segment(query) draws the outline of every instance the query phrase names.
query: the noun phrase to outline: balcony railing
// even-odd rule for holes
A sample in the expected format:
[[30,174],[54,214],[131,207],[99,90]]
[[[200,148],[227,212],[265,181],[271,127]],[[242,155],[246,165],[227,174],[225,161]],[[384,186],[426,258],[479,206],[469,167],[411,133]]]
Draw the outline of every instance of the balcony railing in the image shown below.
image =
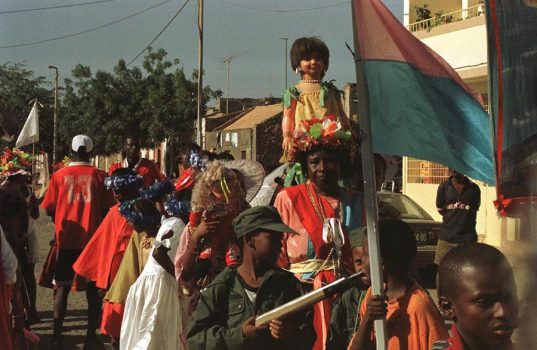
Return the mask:
[[445,14],[437,14],[435,17],[428,19],[412,23],[408,26],[409,32],[416,32],[425,30],[429,32],[432,28],[455,22],[456,22],[475,17],[481,16],[485,14],[485,7],[483,3],[478,5],[457,11]]

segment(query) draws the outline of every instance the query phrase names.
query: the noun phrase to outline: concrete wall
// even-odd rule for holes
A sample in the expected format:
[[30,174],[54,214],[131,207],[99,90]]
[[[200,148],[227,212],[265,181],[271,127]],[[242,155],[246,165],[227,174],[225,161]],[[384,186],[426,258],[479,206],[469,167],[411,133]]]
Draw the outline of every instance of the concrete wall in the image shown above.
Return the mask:
[[[436,52],[450,64],[453,68],[458,69],[463,67],[474,66],[487,63],[487,40],[486,33],[485,16],[482,16],[462,21],[445,25],[433,30],[424,37],[417,35],[418,38]],[[475,22],[480,24],[464,28],[461,26],[470,24]]]

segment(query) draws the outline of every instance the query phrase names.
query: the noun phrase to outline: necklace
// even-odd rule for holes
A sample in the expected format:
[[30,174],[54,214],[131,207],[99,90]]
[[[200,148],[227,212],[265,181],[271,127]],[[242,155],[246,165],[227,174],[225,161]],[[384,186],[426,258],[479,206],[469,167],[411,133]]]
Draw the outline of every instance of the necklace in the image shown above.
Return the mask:
[[323,81],[319,79],[308,79],[306,80],[300,80],[299,83],[320,83]]
[[[306,187],[308,192],[309,198],[311,202],[315,212],[320,220],[321,220],[323,223],[326,218],[323,205],[322,204],[320,196],[313,190],[310,188],[314,185],[310,184],[307,184]],[[338,203],[334,211],[338,214],[340,222],[344,222],[343,219],[343,211],[341,208],[341,201],[338,201]]]
[[[306,187],[308,194],[310,200],[315,212],[322,223],[325,223],[326,217],[320,196],[310,187],[313,187],[313,184],[306,184]],[[335,247],[333,244],[326,258],[319,268],[313,273],[314,277],[318,273],[324,269],[329,260],[334,259],[335,261],[333,271],[336,276],[339,268],[339,260],[336,255],[333,259],[333,256]],[[343,211],[341,208],[341,201],[339,201],[334,211],[338,214],[340,222],[343,222]]]

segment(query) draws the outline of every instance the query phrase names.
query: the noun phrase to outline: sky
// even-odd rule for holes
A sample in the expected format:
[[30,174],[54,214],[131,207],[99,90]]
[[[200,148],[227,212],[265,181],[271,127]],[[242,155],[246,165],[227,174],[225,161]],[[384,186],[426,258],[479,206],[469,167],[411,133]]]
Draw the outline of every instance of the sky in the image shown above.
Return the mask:
[[[187,1],[184,8],[152,47],[166,49],[169,59],[178,58],[188,77],[197,68],[198,50],[197,17],[197,0],[39,0],[1,0],[0,6],[0,64],[11,62],[23,63],[30,69],[52,82],[54,78],[54,71],[48,68],[49,64],[58,67],[61,82],[70,75],[71,70],[78,64],[88,65],[94,73],[98,70],[111,71],[120,58],[129,63],[161,31],[183,3]],[[204,0],[204,84],[226,92],[226,65],[221,61],[231,56],[230,71],[230,97],[253,97],[280,96],[284,88],[286,70],[289,85],[295,84],[299,79],[291,70],[290,63],[285,67],[285,41],[278,38],[288,37],[288,50],[296,38],[304,36],[319,36],[326,42],[330,50],[330,66],[324,79],[331,80],[335,78],[337,86],[341,87],[347,82],[355,81],[354,63],[345,43],[353,45],[352,22],[349,0]],[[8,46],[34,42],[76,33],[97,27],[146,9],[152,6],[156,7],[143,13],[98,30],[64,39],[28,46],[4,48]],[[403,0],[385,0],[384,2],[398,18],[402,18]],[[11,11],[85,3],[96,2],[88,5],[22,12]],[[141,66],[143,54],[131,65]]]

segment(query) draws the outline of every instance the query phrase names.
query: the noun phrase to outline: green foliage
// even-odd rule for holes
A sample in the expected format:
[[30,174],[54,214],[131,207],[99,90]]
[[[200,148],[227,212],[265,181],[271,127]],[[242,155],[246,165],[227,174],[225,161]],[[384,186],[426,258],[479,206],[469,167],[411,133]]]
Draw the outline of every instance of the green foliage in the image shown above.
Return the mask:
[[[41,76],[35,77],[34,72],[26,68],[24,64],[7,62],[9,63],[0,64],[0,111],[11,112],[16,113],[19,124],[19,132],[22,127],[31,110],[32,106],[31,101],[36,98],[43,106],[40,110],[40,141],[37,150],[44,150],[48,152],[52,151],[53,117],[53,108],[54,94],[52,84],[48,83],[45,78]],[[9,143],[2,141],[1,147],[6,146],[13,147],[15,142]]]
[[[166,59],[167,53],[161,49],[156,51],[150,50],[143,60],[142,69],[136,67],[128,68],[124,60],[120,60],[111,72],[99,71],[93,72],[89,66],[78,65],[71,71],[71,78],[64,80],[65,89],[60,90],[60,97],[58,115],[58,160],[69,152],[70,141],[74,135],[83,133],[88,135],[94,139],[94,153],[98,155],[107,155],[121,151],[123,137],[130,135],[139,137],[144,147],[150,146],[169,138],[172,142],[183,141],[191,141],[197,112],[197,71],[194,71],[190,80],[185,74],[178,59],[171,61]],[[22,126],[32,106],[28,104],[35,97],[44,105],[40,112],[40,147],[50,153],[52,148],[54,94],[53,83],[47,82],[44,77],[35,77],[33,71],[26,69],[23,64],[6,63],[0,66],[0,111],[16,112]],[[220,90],[214,91],[207,85],[203,90],[203,103],[222,94]]]
[[428,4],[424,4],[421,6],[414,6],[414,9],[417,17],[416,19],[417,21],[421,21],[426,20],[431,18],[431,12],[429,8],[428,9]]

